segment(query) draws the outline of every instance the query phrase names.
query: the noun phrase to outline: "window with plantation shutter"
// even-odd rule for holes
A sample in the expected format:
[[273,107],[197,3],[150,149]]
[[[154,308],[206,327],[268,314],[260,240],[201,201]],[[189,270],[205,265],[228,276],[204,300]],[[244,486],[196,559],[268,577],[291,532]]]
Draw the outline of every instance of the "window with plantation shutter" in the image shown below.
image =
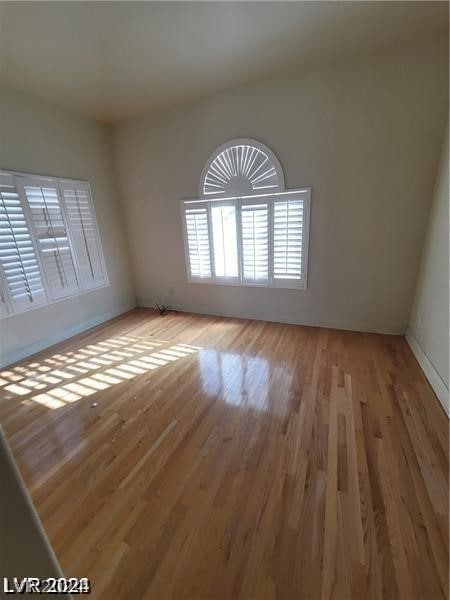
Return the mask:
[[46,298],[39,261],[26,218],[23,204],[19,194],[13,177],[6,174],[0,174],[0,268],[1,292],[0,315],[4,316],[8,313],[28,309],[45,302]]
[[33,176],[25,174],[0,172],[0,318],[45,304],[58,301],[108,283],[101,245],[90,195],[88,183],[41,176]]
[[91,289],[105,284],[106,272],[104,266],[104,259],[89,190],[88,184],[83,182],[75,182],[63,180],[60,184],[60,189],[64,200],[67,218],[73,246],[78,262],[81,283],[84,289]]
[[311,190],[307,188],[292,190],[284,190],[284,178],[281,166],[276,157],[266,146],[253,140],[238,139],[223,145],[212,154],[203,171],[200,183],[200,199],[182,200],[182,213],[185,237],[186,260],[189,280],[212,283],[305,289],[307,284],[309,218]]

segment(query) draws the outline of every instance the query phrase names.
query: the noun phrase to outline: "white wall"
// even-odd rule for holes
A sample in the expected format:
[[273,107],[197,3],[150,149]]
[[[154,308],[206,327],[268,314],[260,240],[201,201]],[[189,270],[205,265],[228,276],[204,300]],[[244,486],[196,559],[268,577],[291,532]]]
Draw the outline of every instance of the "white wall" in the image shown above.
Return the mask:
[[[112,132],[139,302],[146,306],[158,299],[187,310],[404,334],[408,321],[447,106],[448,72],[447,40],[439,40],[431,45],[338,67],[327,68],[246,86],[142,118],[121,122]],[[255,138],[267,144],[279,158],[284,169],[287,187],[313,186],[310,242],[309,285],[307,291],[245,288],[187,283],[179,204],[180,199],[197,196],[200,173],[210,153],[224,141],[237,137]]]
[[432,205],[422,256],[407,338],[426,375],[447,412],[450,413],[449,390],[449,140],[448,129],[446,129],[439,167],[433,196]]
[[112,163],[104,127],[6,88],[0,88],[0,168],[87,180],[91,183],[94,203],[111,286],[90,293],[3,319],[0,323],[0,364],[7,364],[62,339],[134,305],[135,298],[128,257],[128,249],[124,238],[122,214],[117,197],[117,190],[112,178]]

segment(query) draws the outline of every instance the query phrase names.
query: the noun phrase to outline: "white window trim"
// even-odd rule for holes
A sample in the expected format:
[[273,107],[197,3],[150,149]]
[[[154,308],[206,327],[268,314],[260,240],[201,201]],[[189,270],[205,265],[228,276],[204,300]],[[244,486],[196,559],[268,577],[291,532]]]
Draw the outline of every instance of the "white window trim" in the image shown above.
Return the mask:
[[[4,297],[4,302],[7,312],[0,313],[0,321],[31,311],[75,298],[110,286],[108,273],[104,256],[102,239],[98,225],[92,191],[89,181],[66,177],[59,177],[20,171],[0,169],[0,173],[12,176],[17,180],[17,191],[22,205],[40,269],[46,300],[35,305],[25,306],[17,309],[12,302],[1,263],[0,267],[0,298]],[[61,208],[66,226],[68,238],[71,246],[75,269],[79,284],[79,289],[62,298],[52,299],[49,292],[46,273],[43,267],[39,246],[32,220],[30,216],[30,208],[22,187],[28,178],[56,185],[61,203]],[[99,257],[103,274],[104,280],[97,285],[83,288],[79,268],[78,257],[74,249],[71,226],[66,213],[66,207],[61,188],[61,182],[68,182],[87,186],[89,193],[89,203],[93,222],[98,240]]]
[[[185,255],[185,262],[187,278],[190,283],[195,283],[247,287],[291,289],[303,290],[307,287],[310,217],[311,187],[307,187],[283,192],[275,192],[267,194],[260,194],[211,199],[189,199],[181,200],[180,205]],[[303,200],[303,212],[302,271],[303,275],[301,279],[274,279],[273,274],[273,212],[274,202],[285,197]],[[241,259],[242,253],[242,233],[240,225],[242,205],[266,201],[268,206],[269,254],[269,276],[267,282],[251,282],[244,279]],[[238,250],[238,260],[239,274],[238,278],[227,278],[214,276],[214,249],[210,213],[212,205],[234,205],[236,209],[236,231]],[[211,277],[207,278],[194,277],[191,275],[185,209],[190,206],[207,208],[208,214],[209,242],[210,248]]]

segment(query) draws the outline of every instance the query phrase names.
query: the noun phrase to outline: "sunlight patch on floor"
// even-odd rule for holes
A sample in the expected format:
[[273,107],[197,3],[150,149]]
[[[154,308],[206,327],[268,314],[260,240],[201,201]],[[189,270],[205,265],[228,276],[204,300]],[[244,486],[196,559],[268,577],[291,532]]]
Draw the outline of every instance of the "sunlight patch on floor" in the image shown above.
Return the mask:
[[56,409],[145,373],[149,372],[198,352],[201,348],[197,346],[179,343],[170,345],[164,340],[149,340],[135,336],[119,336],[80,348],[74,352],[59,353],[44,359],[40,362],[34,361],[28,364],[16,366],[0,372],[0,389],[5,398],[18,397],[28,405],[30,400],[51,409]]

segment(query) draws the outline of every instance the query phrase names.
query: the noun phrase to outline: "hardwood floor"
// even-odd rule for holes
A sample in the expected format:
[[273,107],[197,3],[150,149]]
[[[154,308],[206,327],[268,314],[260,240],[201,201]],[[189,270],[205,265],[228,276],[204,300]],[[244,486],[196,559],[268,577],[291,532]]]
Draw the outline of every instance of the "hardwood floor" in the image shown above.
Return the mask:
[[342,598],[439,599],[448,595],[448,421],[403,338],[270,323],[176,314],[162,317],[140,308],[0,373],[0,420],[66,576],[90,576],[94,597],[106,600],[230,599],[285,600]]

